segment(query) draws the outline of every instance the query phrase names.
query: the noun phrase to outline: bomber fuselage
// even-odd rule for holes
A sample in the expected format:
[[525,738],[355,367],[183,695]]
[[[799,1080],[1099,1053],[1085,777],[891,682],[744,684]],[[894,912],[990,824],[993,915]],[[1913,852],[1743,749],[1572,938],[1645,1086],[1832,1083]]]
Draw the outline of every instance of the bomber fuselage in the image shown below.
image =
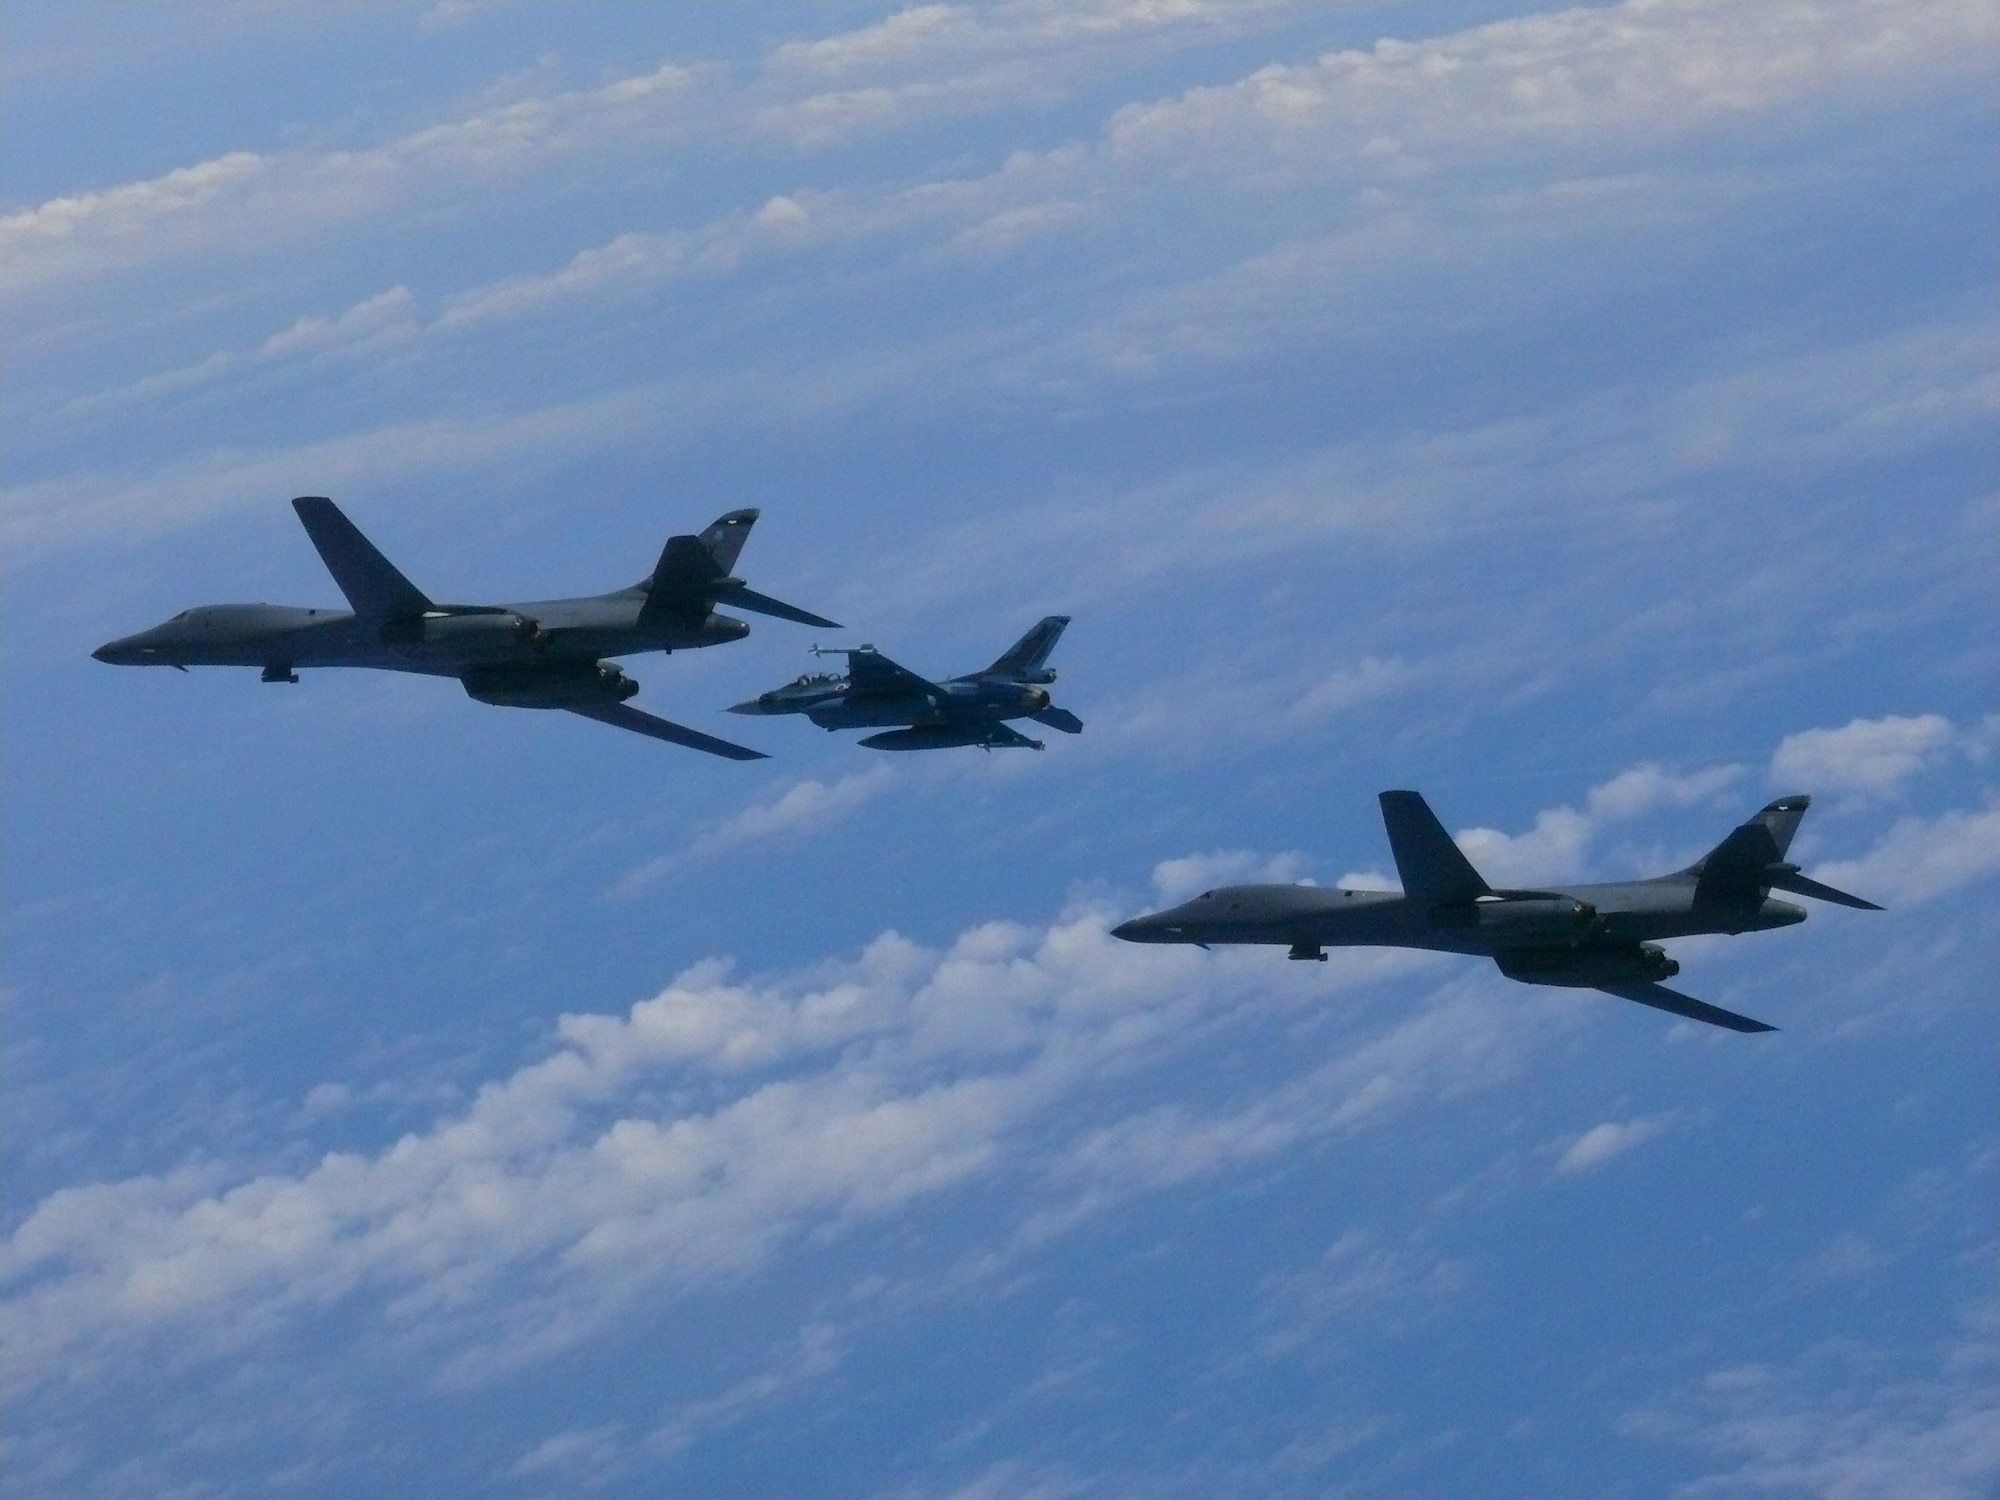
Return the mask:
[[484,607],[443,607],[420,618],[382,623],[361,620],[349,610],[256,604],[203,606],[187,610],[153,628],[108,643],[92,654],[100,661],[121,665],[308,667],[360,667],[454,676],[476,666],[583,662],[643,652],[700,648],[740,639],[748,633],[748,623],[716,612],[640,623],[644,592],[631,590],[605,595]]
[[1490,956],[1513,950],[1629,944],[1704,933],[1737,933],[1789,926],[1805,919],[1803,908],[1767,896],[1725,905],[1697,902],[1694,878],[1669,876],[1651,880],[1559,887],[1447,905],[1413,900],[1400,893],[1272,884],[1219,887],[1168,910],[1133,919],[1114,929],[1114,935],[1130,942],[1268,944],[1295,947],[1398,946]]

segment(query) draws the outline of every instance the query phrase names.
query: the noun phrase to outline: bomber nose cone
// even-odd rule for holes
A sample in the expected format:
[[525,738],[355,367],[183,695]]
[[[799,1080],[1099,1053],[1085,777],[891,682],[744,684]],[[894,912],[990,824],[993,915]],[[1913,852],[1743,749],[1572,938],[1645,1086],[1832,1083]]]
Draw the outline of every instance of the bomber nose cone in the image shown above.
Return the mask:
[[1127,941],[1144,941],[1148,933],[1143,919],[1135,917],[1110,929],[1110,936]]

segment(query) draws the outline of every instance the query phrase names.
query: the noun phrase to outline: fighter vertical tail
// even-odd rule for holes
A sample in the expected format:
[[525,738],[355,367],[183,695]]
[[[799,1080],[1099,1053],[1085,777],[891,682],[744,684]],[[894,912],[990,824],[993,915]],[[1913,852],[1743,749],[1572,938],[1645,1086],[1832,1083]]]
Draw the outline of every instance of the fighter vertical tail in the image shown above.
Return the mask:
[[1045,683],[1054,680],[1054,673],[1046,670],[1046,662],[1071,619],[1067,616],[1050,616],[1042,619],[980,675],[1011,678],[1020,681]]

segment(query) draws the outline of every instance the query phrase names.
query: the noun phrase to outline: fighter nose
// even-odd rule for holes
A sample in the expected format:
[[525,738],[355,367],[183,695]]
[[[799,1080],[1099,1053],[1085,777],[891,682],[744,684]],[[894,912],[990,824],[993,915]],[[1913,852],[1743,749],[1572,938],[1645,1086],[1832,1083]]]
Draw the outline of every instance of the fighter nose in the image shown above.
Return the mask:
[[758,715],[764,713],[764,703],[762,698],[755,698],[729,707],[727,711],[735,714],[752,715]]

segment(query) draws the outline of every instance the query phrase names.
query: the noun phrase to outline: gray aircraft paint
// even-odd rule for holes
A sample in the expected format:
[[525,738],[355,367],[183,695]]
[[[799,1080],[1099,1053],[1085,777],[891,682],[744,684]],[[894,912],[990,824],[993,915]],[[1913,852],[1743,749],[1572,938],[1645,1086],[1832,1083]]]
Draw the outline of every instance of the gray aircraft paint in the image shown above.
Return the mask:
[[1043,744],[1012,729],[1005,721],[1025,717],[1073,735],[1084,727],[1074,714],[1051,705],[1047,687],[1057,675],[1045,664],[1071,617],[1047,616],[983,671],[934,682],[899,665],[871,646],[814,650],[848,657],[847,673],[810,673],[729,710],[746,715],[802,714],[826,730],[894,727],[862,739],[860,745],[889,751],[966,746],[1043,749]]
[[475,700],[502,706],[561,710],[734,760],[763,758],[762,753],[643,712],[626,704],[640,686],[607,658],[643,652],[696,649],[742,639],[749,624],[716,610],[720,604],[832,629],[836,623],[754,591],[731,572],[759,512],[753,509],[730,511],[698,536],[671,537],[651,575],[632,586],[600,595],[489,605],[437,604],[407,579],[325,497],[302,497],[292,502],[314,545],[351,606],[348,610],[256,604],[207,605],[186,610],[154,628],[110,642],[92,654],[99,661],[122,665],[259,667],[267,682],[295,682],[301,668],[358,667],[454,677]]
[[1805,909],[1770,896],[1773,888],[1871,911],[1881,907],[1806,878],[1783,857],[1811,799],[1801,794],[1775,800],[1688,869],[1646,880],[1495,890],[1479,875],[1416,791],[1388,791],[1379,797],[1403,892],[1360,891],[1285,884],[1240,885],[1213,889],[1169,910],[1136,918],[1113,929],[1113,936],[1132,942],[1287,946],[1293,959],[1324,959],[1326,947],[1387,946],[1489,956],[1509,978],[1529,983],[1593,989],[1733,1030],[1756,1032],[1775,1028],[1666,988],[1680,966],[1656,945],[1662,940],[1697,934],[1734,934],[1784,927],[1806,920]]

